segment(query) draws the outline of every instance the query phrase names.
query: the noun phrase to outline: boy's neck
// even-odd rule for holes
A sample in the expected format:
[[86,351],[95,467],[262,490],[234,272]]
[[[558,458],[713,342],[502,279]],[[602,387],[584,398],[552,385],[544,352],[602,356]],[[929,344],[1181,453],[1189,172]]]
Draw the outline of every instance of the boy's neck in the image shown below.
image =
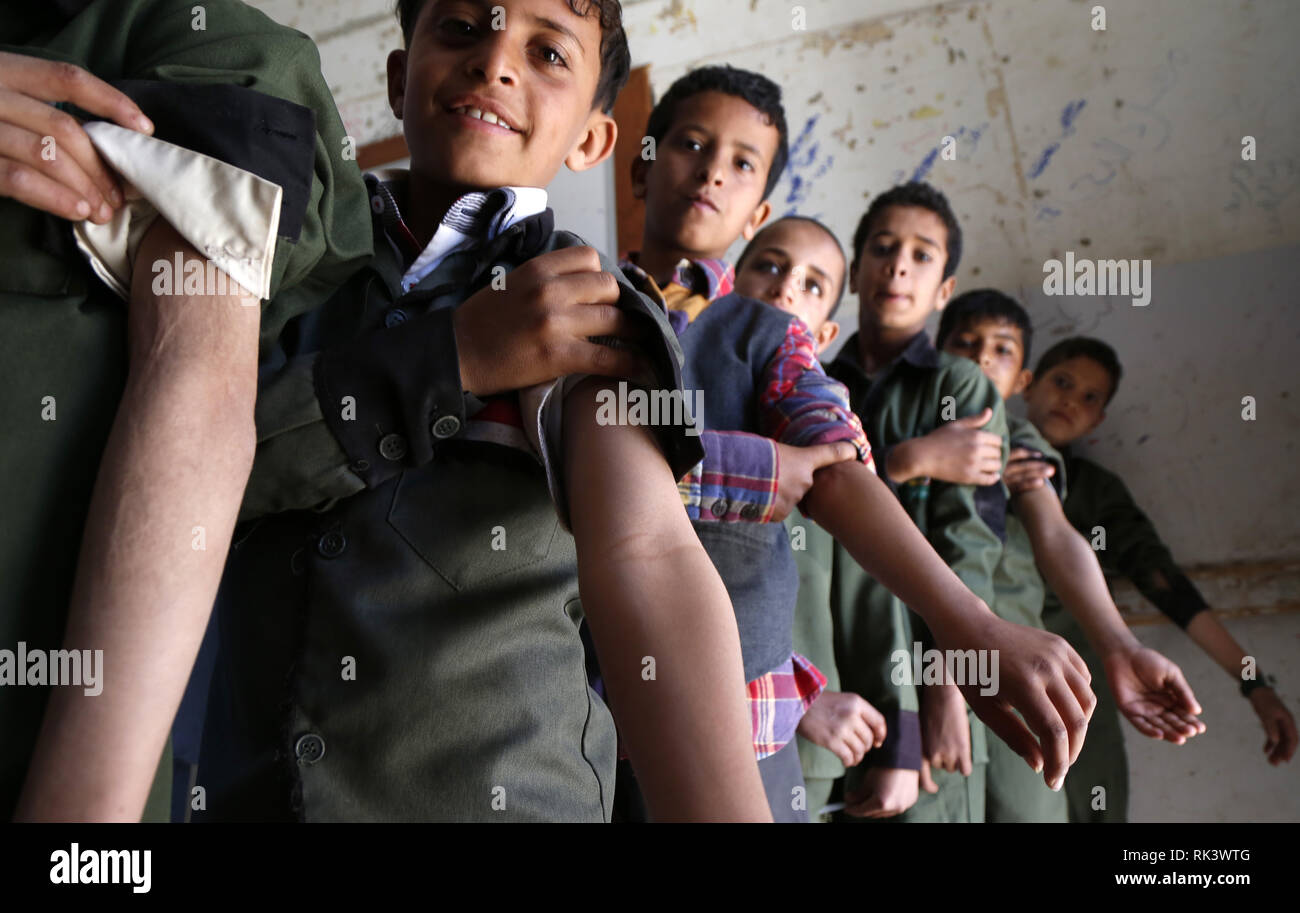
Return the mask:
[[472,188],[459,188],[431,180],[412,169],[409,173],[406,190],[407,194],[403,211],[404,220],[422,249],[430,243],[443,218],[454,202],[467,192],[471,192]]
[[721,260],[725,258],[726,250],[701,254],[673,247],[663,247],[647,241],[637,255],[637,266],[651,277],[661,289],[674,280],[678,263],[684,259],[688,260],[713,259]]
[[901,329],[880,327],[870,323],[863,323],[860,327],[858,339],[858,353],[862,366],[868,375],[873,375],[897,359],[917,333],[924,330],[924,325]]

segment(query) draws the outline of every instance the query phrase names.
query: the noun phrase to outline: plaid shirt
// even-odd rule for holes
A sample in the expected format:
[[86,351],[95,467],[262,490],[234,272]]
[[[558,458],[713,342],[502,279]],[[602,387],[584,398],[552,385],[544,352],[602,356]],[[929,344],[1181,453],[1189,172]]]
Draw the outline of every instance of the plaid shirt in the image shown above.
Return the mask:
[[[692,520],[728,522],[772,522],[780,469],[775,441],[800,447],[845,440],[854,444],[860,460],[875,472],[870,445],[858,417],[851,411],[847,388],[826,375],[817,358],[815,341],[802,320],[791,320],[785,339],[764,370],[764,385],[759,402],[759,425],[762,433],[706,430],[701,434],[707,456],[679,484],[679,493]],[[826,686],[826,677],[806,658],[794,652],[780,667],[747,684],[755,753],[758,760],[777,753],[790,742],[804,713]],[[714,300],[734,290],[734,272],[730,264],[720,260],[683,260],[676,267],[673,279],[661,293],[669,309],[670,321],[678,335]],[[636,254],[628,254],[619,267],[657,290],[657,283],[636,265]],[[714,514],[711,507],[720,501],[730,506],[720,517]]]

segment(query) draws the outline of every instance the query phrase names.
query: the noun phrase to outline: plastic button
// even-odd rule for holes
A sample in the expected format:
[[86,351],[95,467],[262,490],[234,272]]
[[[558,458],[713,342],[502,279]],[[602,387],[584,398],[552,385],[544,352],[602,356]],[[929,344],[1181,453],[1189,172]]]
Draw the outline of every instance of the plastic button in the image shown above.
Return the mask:
[[300,737],[295,744],[294,749],[295,755],[299,763],[303,765],[313,765],[322,759],[325,752],[325,744],[323,739],[316,734],[310,733]]
[[401,435],[394,433],[383,436],[378,445],[380,454],[387,460],[396,462],[404,459],[407,453],[407,443]]
[[317,544],[318,553],[324,558],[331,559],[338,557],[346,550],[347,544],[346,539],[343,534],[337,531],[331,531],[322,535]]
[[458,433],[461,428],[461,424],[457,416],[447,415],[436,420],[431,427],[431,432],[434,437],[440,439],[446,439],[452,437]]

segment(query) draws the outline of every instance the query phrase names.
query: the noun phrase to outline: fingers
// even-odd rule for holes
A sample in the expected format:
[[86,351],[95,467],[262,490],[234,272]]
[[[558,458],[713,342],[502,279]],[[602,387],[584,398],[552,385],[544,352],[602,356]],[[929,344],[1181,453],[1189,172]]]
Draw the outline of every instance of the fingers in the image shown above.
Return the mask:
[[611,273],[599,271],[576,271],[543,279],[542,299],[548,306],[556,308],[580,305],[615,305],[621,295],[617,281]]
[[589,246],[580,246],[557,249],[535,257],[519,268],[516,273],[526,270],[531,274],[542,276],[553,277],[583,273],[598,273],[602,271],[599,256],[596,250]]
[[811,463],[811,467],[813,471],[824,467],[856,458],[857,454],[856,448],[849,441],[839,441],[825,444],[814,445],[804,448]]
[[919,780],[919,785],[921,789],[930,794],[938,794],[939,788],[933,779],[928,761],[923,760]]
[[[80,166],[75,158],[66,150],[60,155],[57,142],[50,137],[41,137],[8,123],[0,122],[0,161],[8,160],[10,183],[22,180],[18,173],[30,169],[64,190],[48,200],[38,189],[36,202],[25,200],[28,204],[70,219],[94,218],[102,223],[112,217],[112,210],[106,205],[105,192]],[[0,187],[0,193],[17,198],[7,187]],[[76,207],[79,201],[85,201],[85,208]],[[120,200],[120,193],[114,189],[116,199]],[[97,155],[94,159],[102,172]]]
[[[1063,678],[1048,683],[1047,691],[1066,730],[1068,754],[1066,768],[1074,763],[1082,749],[1090,718],[1096,705],[1096,699],[1085,681],[1066,668]],[[1065,771],[1061,772],[1063,778]]]
[[1270,736],[1275,746],[1270,756],[1270,761],[1275,764],[1290,761],[1296,752],[1298,740],[1296,725],[1291,715],[1283,708],[1279,714],[1273,718],[1276,722],[1278,727],[1276,736]]
[[80,195],[67,187],[41,174],[32,168],[17,162],[0,160],[0,196],[10,197],[21,203],[72,221],[79,221],[91,216],[91,207]]
[[98,189],[104,199],[89,201],[95,206],[104,201],[112,202],[116,193],[120,205],[120,192],[117,183],[103,163],[80,122],[73,116],[27,95],[6,88],[0,90],[0,120],[28,131],[42,138],[49,137],[52,141],[52,153],[56,159],[69,155]]
[[1203,712],[1193,692],[1180,669],[1177,665],[1170,663],[1170,668],[1166,676],[1166,686],[1174,696],[1181,708],[1190,714],[1198,715]]
[[[985,407],[980,413],[957,420],[958,423],[966,427],[973,428],[979,428],[988,423],[991,419],[994,411],[989,407]],[[1000,437],[994,435],[1000,441]]]
[[874,746],[883,744],[887,736],[887,723],[882,713],[864,699],[860,711],[860,715],[874,736]]
[[846,767],[853,767],[859,764],[871,746],[869,740],[864,743],[861,733],[849,728],[843,735],[842,744],[846,748],[849,759],[846,763]]
[[1180,745],[1185,743],[1187,739],[1196,735],[1199,730],[1195,722],[1189,721],[1185,715],[1179,712],[1170,710],[1164,710],[1159,713],[1159,724],[1166,733],[1165,739]]
[[48,102],[70,102],[85,111],[112,121],[125,128],[149,134],[153,132],[153,125],[134,102],[125,94],[81,68],[66,62],[49,61],[23,55],[0,53],[0,80],[5,85],[26,95]]
[[1121,707],[1121,712],[1140,733],[1147,737],[1163,741],[1165,735],[1164,730],[1155,724],[1143,713],[1130,711]]
[[963,689],[968,702],[979,718],[1036,772],[1041,772],[1044,768],[1043,752],[1037,740],[1020,716],[1013,712],[1009,703],[1004,699],[996,699],[980,695],[977,688]]
[[613,304],[581,304],[568,309],[563,317],[562,333],[581,340],[593,337],[616,337],[631,343],[637,343],[647,338],[649,328],[636,317]]
[[1073,698],[1072,693],[1068,699],[1061,691],[1068,691],[1063,682],[1051,682],[1046,689],[1034,689],[1017,707],[1031,730],[1037,736],[1044,760],[1043,773],[1045,781],[1053,790],[1058,789],[1073,759],[1070,728],[1062,717],[1060,704],[1068,705]]
[[625,379],[649,387],[655,386],[654,371],[645,356],[636,351],[581,340],[574,341],[572,350],[565,359],[561,374],[591,374],[607,377]]

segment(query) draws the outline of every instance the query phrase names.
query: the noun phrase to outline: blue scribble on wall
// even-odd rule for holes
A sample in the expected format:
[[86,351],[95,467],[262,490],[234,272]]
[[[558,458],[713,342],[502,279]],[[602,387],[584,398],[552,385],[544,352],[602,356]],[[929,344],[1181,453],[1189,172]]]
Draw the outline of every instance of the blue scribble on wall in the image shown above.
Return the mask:
[[1062,130],[1060,138],[1051,142],[1038,157],[1028,172],[1028,178],[1037,179],[1049,165],[1054,155],[1060,148],[1060,140],[1075,134],[1075,120],[1086,105],[1085,98],[1067,103],[1060,115],[1060,122]]
[[932,148],[917,167],[911,177],[911,181],[915,182],[923,180],[932,168],[940,153],[940,147],[937,146]]
[[1031,168],[1028,174],[1029,179],[1035,179],[1040,176],[1050,162],[1054,154],[1060,147],[1059,142],[1053,142],[1042,152],[1039,159]]
[[[928,150],[909,177],[904,170],[896,170],[891,177],[891,184],[895,185],[908,181],[922,181],[926,178],[940,158],[944,145],[942,141]],[[969,159],[974,153],[982,137],[990,124],[986,121],[975,127],[961,126],[951,135],[957,143],[962,158]]]
[[1061,123],[1063,130],[1063,136],[1071,136],[1074,132],[1073,122],[1078,115],[1086,105],[1086,100],[1081,99],[1066,105],[1061,114]]
[[788,206],[785,215],[795,214],[798,204],[805,202],[812,193],[814,183],[829,173],[834,163],[834,155],[822,156],[819,143],[814,139],[814,129],[819,119],[820,114],[809,117],[801,131],[791,144],[786,173],[789,183],[789,188],[784,201]]
[[1060,216],[1063,211],[1046,205],[1041,205],[1036,208],[1036,220],[1040,221]]

